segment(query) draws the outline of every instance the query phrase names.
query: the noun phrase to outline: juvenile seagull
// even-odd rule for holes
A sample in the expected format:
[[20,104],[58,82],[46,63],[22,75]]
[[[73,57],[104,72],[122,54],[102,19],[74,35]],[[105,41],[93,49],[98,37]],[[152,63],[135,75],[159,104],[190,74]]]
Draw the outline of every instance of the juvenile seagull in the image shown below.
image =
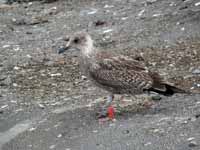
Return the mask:
[[[134,95],[152,91],[166,96],[170,96],[176,93],[185,93],[185,91],[174,86],[170,85],[161,79],[158,73],[150,72],[148,69],[142,62],[126,56],[121,55],[115,56],[111,54],[103,52],[98,51],[93,45],[93,41],[91,37],[88,33],[80,32],[75,34],[70,38],[68,43],[67,43],[66,47],[59,49],[59,53],[62,53],[68,50],[79,50],[80,52],[79,62],[82,70],[84,74],[98,86],[112,93],[108,97],[107,108],[111,103],[115,94],[130,94]],[[105,116],[105,111],[101,111],[103,113],[99,115]]]

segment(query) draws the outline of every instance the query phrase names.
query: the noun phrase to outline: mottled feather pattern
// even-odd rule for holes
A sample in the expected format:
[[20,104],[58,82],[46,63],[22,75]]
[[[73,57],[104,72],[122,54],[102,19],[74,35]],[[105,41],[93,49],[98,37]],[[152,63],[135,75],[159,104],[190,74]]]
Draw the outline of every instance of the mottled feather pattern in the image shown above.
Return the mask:
[[[125,93],[138,94],[142,93],[144,89],[149,89],[152,85],[152,80],[148,73],[148,70],[137,61],[127,57],[128,56],[116,56],[112,57],[108,55],[109,56],[105,57],[105,53],[103,53],[103,59],[100,54],[97,55],[96,62],[91,63],[88,71],[89,71],[91,78],[98,84],[104,88],[115,93]],[[98,65],[100,67],[94,67]]]

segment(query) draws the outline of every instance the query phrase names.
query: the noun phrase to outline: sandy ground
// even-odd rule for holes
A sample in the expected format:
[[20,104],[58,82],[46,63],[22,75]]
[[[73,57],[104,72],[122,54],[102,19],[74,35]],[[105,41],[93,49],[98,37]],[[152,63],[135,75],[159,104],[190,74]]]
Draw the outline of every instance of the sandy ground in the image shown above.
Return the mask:
[[[65,1],[60,0],[52,3],[44,3],[37,1],[26,3],[7,5],[0,1],[0,121],[0,150],[47,150],[51,149],[60,150],[179,150],[200,150],[200,94],[200,49],[200,2],[196,0],[117,0],[110,1],[82,0]],[[116,109],[120,112],[116,115],[116,122],[99,123],[96,117],[98,105],[105,100],[107,92],[97,88],[80,73],[76,56],[69,54],[62,56],[57,54],[58,48],[65,44],[68,37],[75,32],[85,30],[89,32],[95,40],[95,45],[102,50],[143,58],[151,70],[156,70],[167,80],[184,89],[192,91],[194,94],[177,94],[171,97],[163,97],[148,109],[144,108],[144,99],[140,98],[127,97],[129,104],[121,105]]]

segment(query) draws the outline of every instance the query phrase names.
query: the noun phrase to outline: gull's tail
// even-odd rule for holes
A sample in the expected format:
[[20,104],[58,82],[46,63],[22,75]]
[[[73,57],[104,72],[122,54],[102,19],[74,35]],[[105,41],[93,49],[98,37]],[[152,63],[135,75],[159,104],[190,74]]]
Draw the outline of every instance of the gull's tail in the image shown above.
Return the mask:
[[150,73],[151,78],[152,76],[153,82],[153,86],[149,89],[148,90],[148,91],[152,91],[165,96],[171,96],[176,93],[185,93],[189,94],[190,92],[179,88],[164,82],[161,78],[157,73]]

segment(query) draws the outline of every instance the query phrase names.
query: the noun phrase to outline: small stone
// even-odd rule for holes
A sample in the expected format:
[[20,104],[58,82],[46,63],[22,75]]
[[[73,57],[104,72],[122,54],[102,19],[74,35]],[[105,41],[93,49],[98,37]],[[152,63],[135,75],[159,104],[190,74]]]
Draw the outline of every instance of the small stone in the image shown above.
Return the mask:
[[29,146],[28,144],[28,147],[32,147],[31,143]]
[[60,134],[56,137],[59,138],[63,137],[62,136],[62,134]]
[[172,2],[168,5],[171,6],[175,6],[177,5],[173,2]]
[[9,45],[3,45],[3,48],[7,48],[11,46]]
[[131,132],[129,130],[125,130],[121,133],[125,134],[129,134]]
[[186,28],[182,27],[181,30],[184,31],[185,29]]
[[198,145],[196,141],[192,141],[187,145],[190,147],[196,147]]
[[33,127],[28,130],[31,131],[31,132],[35,130],[36,128]]
[[97,13],[97,10],[95,9],[91,11],[86,14],[91,15]]
[[95,133],[98,133],[98,130],[94,130],[91,132]]
[[192,123],[193,122],[194,122],[198,119],[195,117],[193,117],[190,119]]
[[28,4],[29,6],[33,4],[34,3],[30,2]]
[[196,69],[192,71],[192,74],[200,74],[200,69]]
[[27,30],[26,34],[32,34],[32,32],[28,31]]
[[161,16],[161,14],[153,14],[153,17],[157,17]]
[[152,100],[157,101],[159,101],[163,98],[161,96],[157,95],[156,96],[152,96]]
[[113,29],[106,29],[108,30],[104,30],[103,33],[108,33],[113,31]]
[[49,75],[52,77],[57,76],[61,76],[63,74],[59,73],[57,73]]
[[192,90],[196,88],[194,87],[189,88]]
[[46,107],[42,104],[38,104],[39,107],[43,109]]
[[86,80],[87,78],[87,77],[82,75],[82,77],[81,75],[82,80]]
[[97,26],[102,26],[106,24],[106,22],[104,21],[99,20],[94,23],[96,27]]
[[1,106],[1,109],[4,109],[8,107],[8,105],[5,105]]
[[14,83],[13,82],[13,86],[16,87],[18,86],[18,84]]
[[143,145],[146,146],[153,144],[150,142],[148,142]]
[[17,47],[12,50],[16,51],[19,51],[20,49],[21,48]]
[[111,8],[115,6],[111,5],[107,5],[107,4],[103,7],[106,8]]
[[127,17],[122,17],[121,20],[127,20],[129,18]]
[[23,18],[18,19],[14,18],[12,20],[13,24],[18,25],[26,25],[27,23],[25,19]]
[[158,0],[147,0],[146,3],[148,5],[150,5],[157,1]]
[[53,149],[57,146],[56,145],[52,145],[48,148]]
[[195,6],[199,6],[200,4],[200,2],[195,3]]
[[138,13],[138,17],[141,17],[145,11],[144,9],[142,10]]
[[200,117],[200,113],[198,114],[196,114],[195,117],[198,118]]
[[157,129],[154,129],[153,132],[155,133],[157,133],[161,130]]
[[31,58],[31,55],[27,54],[26,57]]
[[191,141],[196,139],[193,137],[191,137],[187,139],[187,141]]
[[14,70],[19,70],[20,68],[16,66],[15,65]]

